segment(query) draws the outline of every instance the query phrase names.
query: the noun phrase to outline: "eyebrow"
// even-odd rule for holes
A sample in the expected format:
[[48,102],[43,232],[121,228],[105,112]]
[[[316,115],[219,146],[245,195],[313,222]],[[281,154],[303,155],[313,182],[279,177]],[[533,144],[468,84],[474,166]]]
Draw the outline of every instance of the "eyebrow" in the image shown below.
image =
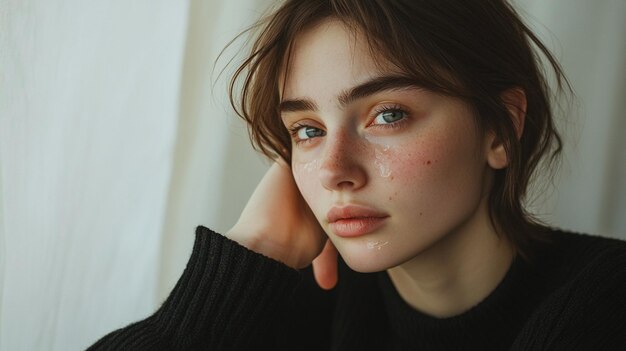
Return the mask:
[[[337,99],[342,108],[358,99],[370,96],[380,92],[399,89],[412,88],[424,89],[424,86],[414,79],[402,76],[391,75],[393,76],[382,76],[376,77],[361,84],[342,92]],[[308,99],[292,99],[280,101],[279,110],[281,112],[319,111],[316,103]]]

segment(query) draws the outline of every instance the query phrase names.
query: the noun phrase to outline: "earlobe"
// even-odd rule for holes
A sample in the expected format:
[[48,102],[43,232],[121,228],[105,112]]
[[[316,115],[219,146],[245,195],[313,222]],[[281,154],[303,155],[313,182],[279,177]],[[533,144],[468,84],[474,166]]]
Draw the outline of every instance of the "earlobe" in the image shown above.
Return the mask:
[[[527,104],[526,96],[524,92],[521,88],[512,88],[503,92],[500,97],[507,108],[511,119],[515,128],[517,140],[519,140],[523,133]],[[488,144],[487,161],[490,167],[494,169],[502,169],[508,166],[509,160],[503,142],[496,137],[495,133],[490,132],[487,140]]]

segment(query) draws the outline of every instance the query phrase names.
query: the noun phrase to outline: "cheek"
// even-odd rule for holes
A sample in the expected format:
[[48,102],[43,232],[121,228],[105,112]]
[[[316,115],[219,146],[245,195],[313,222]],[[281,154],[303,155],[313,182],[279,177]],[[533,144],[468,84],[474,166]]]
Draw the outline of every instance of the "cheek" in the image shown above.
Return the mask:
[[451,199],[455,199],[459,202],[466,203],[474,202],[480,192],[484,165],[477,156],[478,150],[476,145],[472,139],[458,135],[451,135],[448,130],[447,134],[434,134],[399,145],[388,152],[386,158],[391,174],[387,181],[388,193],[386,200],[406,208],[410,207],[418,211],[420,215],[437,210],[443,210],[454,205],[450,203]]
[[390,191],[388,201],[408,195],[410,199],[416,196],[425,200],[430,196],[441,196],[458,187],[459,178],[467,171],[468,163],[468,157],[472,151],[465,145],[450,143],[448,138],[434,136],[415,140],[391,148],[384,152],[378,152],[373,166],[381,179],[386,181]]
[[404,186],[414,184],[416,180],[427,178],[431,176],[436,168],[441,158],[441,151],[436,142],[422,141],[414,141],[401,145],[377,149],[375,153],[374,167],[379,177],[384,178],[391,184],[395,186],[396,184]]
[[314,202],[319,194],[319,189],[316,190],[315,185],[319,182],[318,177],[319,161],[315,159],[306,162],[294,161],[292,165],[292,171],[297,187],[310,207]]

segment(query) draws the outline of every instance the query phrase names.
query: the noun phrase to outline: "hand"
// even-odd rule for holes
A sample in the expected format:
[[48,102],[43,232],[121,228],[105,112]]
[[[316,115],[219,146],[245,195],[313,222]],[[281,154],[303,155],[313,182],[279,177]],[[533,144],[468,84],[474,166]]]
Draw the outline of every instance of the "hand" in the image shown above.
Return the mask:
[[[253,193],[235,225],[225,235],[231,239],[252,250],[282,262],[293,268],[300,269],[310,265],[314,259],[321,253],[327,239],[326,235],[300,193],[294,180],[290,168],[282,159],[273,164],[262,179]],[[328,283],[329,269],[325,268],[324,283]],[[323,267],[328,267],[328,260],[323,260]]]

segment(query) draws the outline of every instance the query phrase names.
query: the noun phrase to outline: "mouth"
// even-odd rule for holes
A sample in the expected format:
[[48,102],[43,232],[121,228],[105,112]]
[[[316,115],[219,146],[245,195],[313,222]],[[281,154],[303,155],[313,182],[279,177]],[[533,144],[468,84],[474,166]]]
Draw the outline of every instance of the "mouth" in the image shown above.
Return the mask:
[[328,212],[327,217],[330,229],[337,235],[343,237],[356,237],[370,233],[384,226],[389,215],[375,209],[363,206],[350,205],[342,207],[334,207]]

